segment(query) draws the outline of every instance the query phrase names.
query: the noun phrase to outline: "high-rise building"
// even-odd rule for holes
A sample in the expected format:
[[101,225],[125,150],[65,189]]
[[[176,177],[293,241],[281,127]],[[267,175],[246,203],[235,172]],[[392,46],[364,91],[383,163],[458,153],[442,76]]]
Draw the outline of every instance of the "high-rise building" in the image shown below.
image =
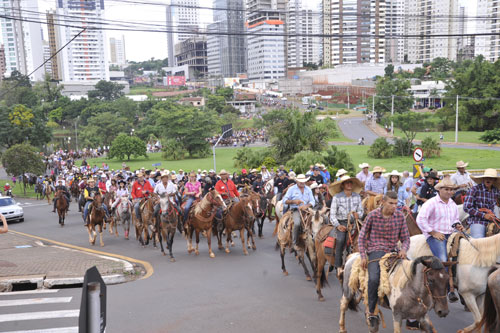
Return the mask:
[[[107,42],[104,31],[96,29],[90,29],[84,31],[70,43],[60,51],[62,68],[62,77],[63,81],[90,81],[109,80],[109,74]],[[58,0],[57,5],[57,15],[64,17],[71,16],[75,27],[64,26],[58,25],[61,46],[67,44],[71,39],[82,31],[81,27],[100,27],[97,23],[104,18],[104,0],[88,0],[84,1],[62,0]]]
[[457,37],[444,37],[436,38],[431,35],[453,35],[458,33],[459,23],[457,19],[459,12],[458,0],[407,0],[405,34],[417,35],[422,37],[410,38],[405,39],[405,58],[412,63],[422,63],[431,62],[434,58],[441,57],[453,60],[457,60]]
[[385,41],[386,48],[385,53],[385,62],[390,63],[400,63],[404,62],[404,37],[403,39],[405,24],[405,8],[406,0],[386,0],[386,26],[385,33],[387,37]]
[[246,61],[247,53],[246,46],[245,25],[244,0],[214,0],[213,6],[214,12],[213,18],[214,23],[208,26],[208,31],[215,34],[208,34],[207,41],[208,65],[208,73],[210,76],[233,77],[238,73],[245,73],[247,67]]
[[386,15],[386,0],[345,0],[331,1],[327,0],[328,6],[324,4],[324,8],[330,7],[330,13],[323,13],[325,19],[329,18],[330,22],[324,22],[324,26],[330,24],[329,30],[331,35],[329,50],[325,51],[323,56],[324,64],[329,66],[339,64],[368,63],[385,63],[385,43]]
[[286,23],[287,35],[287,59],[288,67],[301,67],[307,63],[320,64],[321,45],[322,41],[320,36],[322,25],[322,16],[317,2],[309,0],[289,0],[287,6],[287,19]]
[[175,62],[175,45],[193,36],[199,29],[200,18],[199,7],[200,7],[199,0],[171,0],[169,5],[166,6],[166,11],[167,39],[168,56],[169,66],[173,66],[177,65]]
[[489,45],[489,60],[493,62],[500,58],[500,0],[489,0],[488,5],[488,12],[491,16],[490,31],[492,34],[490,38]]
[[202,78],[206,77],[208,68],[207,67],[207,41],[206,36],[191,36],[191,37],[175,45],[175,59],[178,66],[188,65],[190,73],[189,77],[193,76],[196,78]]
[[53,75],[52,74],[53,70],[52,63],[50,46],[48,42],[47,41],[43,41],[43,59],[45,63],[44,66],[44,70],[52,79]]
[[[5,56],[6,76],[10,76],[13,71],[18,71],[22,74],[27,75],[31,73],[30,79],[35,81],[42,80],[44,76],[44,72],[43,67],[35,71],[43,62],[43,57],[39,56],[43,54],[42,37],[42,31],[40,23],[33,22],[33,20],[22,20],[26,15],[27,11],[34,12],[38,11],[38,5],[37,0],[0,0],[0,28],[5,50]],[[10,17],[20,18],[15,20],[8,18]]]
[[119,38],[111,37],[109,40],[110,46],[109,51],[110,49],[109,55],[110,53],[110,63],[112,64],[121,66],[126,64],[125,44],[125,40],[123,35]]
[[62,69],[61,58],[57,51],[62,45],[60,44],[59,31],[55,24],[56,22],[56,11],[49,11],[46,13],[47,23],[48,41],[49,53],[49,57],[52,56],[50,63],[50,74],[53,80],[59,81],[62,80]]
[[0,46],[0,82],[1,82],[3,78],[6,71],[5,53],[4,46],[2,43]]
[[[492,27],[491,28],[492,21],[485,19],[489,14],[488,9],[488,5],[491,0],[476,0],[477,2],[476,16],[480,18],[480,19],[475,20],[475,29],[474,33],[480,34],[489,33]],[[490,57],[490,36],[482,36],[474,36],[474,55],[476,56],[483,55],[488,61]]]
[[249,80],[265,80],[276,79],[285,76],[286,68],[286,47],[285,38],[286,6],[287,0],[247,0],[247,14],[246,21],[247,33],[248,67],[247,71]]

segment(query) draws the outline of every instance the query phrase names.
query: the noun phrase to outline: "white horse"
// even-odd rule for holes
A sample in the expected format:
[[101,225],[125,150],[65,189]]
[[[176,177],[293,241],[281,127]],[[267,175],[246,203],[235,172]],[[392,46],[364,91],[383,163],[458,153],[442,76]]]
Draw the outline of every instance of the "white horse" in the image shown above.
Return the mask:
[[[467,306],[474,316],[474,323],[458,332],[472,332],[478,328],[482,317],[484,294],[486,290],[488,276],[488,272],[493,265],[500,260],[500,234],[486,238],[465,240],[464,238],[460,240],[456,278],[458,282],[457,286],[460,293],[464,299]],[[424,235],[416,235],[411,237],[410,248],[407,255],[411,260],[421,256],[432,255]]]
[[132,215],[132,203],[129,201],[128,196],[124,195],[126,196],[122,196],[116,210],[116,218],[117,224],[120,223],[123,225],[125,235],[125,239],[129,239],[130,224]]

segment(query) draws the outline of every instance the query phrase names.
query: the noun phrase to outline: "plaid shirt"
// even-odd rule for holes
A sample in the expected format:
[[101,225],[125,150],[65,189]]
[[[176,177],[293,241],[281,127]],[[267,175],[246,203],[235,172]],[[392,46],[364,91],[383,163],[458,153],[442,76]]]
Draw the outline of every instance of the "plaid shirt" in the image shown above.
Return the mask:
[[483,217],[487,214],[478,210],[481,208],[485,208],[490,209],[493,213],[496,205],[496,200],[500,195],[500,191],[496,187],[492,187],[491,191],[487,190],[484,184],[480,184],[475,186],[467,192],[463,208],[465,212],[469,214],[468,220],[469,224],[477,224],[488,225],[489,221]]
[[426,238],[430,237],[430,232],[436,231],[449,236],[453,231],[452,225],[459,222],[459,215],[458,208],[454,201],[450,199],[446,204],[438,194],[424,203],[417,217],[416,222]]
[[384,189],[387,185],[387,181],[384,177],[380,176],[379,178],[376,178],[372,176],[366,182],[365,187],[365,191],[372,191],[376,193],[382,194],[384,193]]
[[330,221],[333,226],[337,227],[339,224],[339,220],[347,220],[348,214],[352,211],[357,212],[360,218],[362,217],[363,213],[363,208],[361,202],[361,196],[357,193],[353,192],[351,196],[347,197],[343,191],[334,196],[331,203],[330,214]]
[[396,210],[392,216],[388,219],[383,218],[382,207],[381,207],[369,213],[359,235],[358,244],[361,258],[366,259],[368,254],[375,251],[383,251],[387,253],[392,251],[397,248],[398,241],[401,241],[403,250],[408,251],[410,243],[410,238],[406,222],[403,213]]

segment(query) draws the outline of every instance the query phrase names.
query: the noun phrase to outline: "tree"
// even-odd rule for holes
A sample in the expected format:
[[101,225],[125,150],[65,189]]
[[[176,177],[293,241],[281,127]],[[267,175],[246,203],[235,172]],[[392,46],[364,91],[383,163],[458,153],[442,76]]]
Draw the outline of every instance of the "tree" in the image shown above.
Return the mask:
[[86,143],[95,147],[99,145],[110,145],[113,140],[117,137],[119,133],[130,133],[131,128],[129,123],[125,117],[120,117],[110,112],[105,112],[89,118],[87,127],[83,128],[80,135],[81,141],[85,146]]
[[[6,150],[2,156],[2,163],[7,173],[12,176],[23,175],[26,173],[42,174],[45,168],[41,158],[35,148],[27,144],[17,144]],[[24,182],[24,193],[26,196],[26,188]]]
[[174,139],[168,139],[163,145],[162,151],[163,151],[162,157],[166,160],[180,160],[184,159],[187,153],[187,151]]
[[234,91],[233,88],[229,87],[223,87],[225,88],[219,87],[221,88],[217,88],[215,92],[216,94],[216,95],[224,97],[225,100],[227,101],[232,100],[234,95]]
[[427,113],[419,113],[411,111],[399,114],[395,114],[393,117],[389,118],[394,122],[394,126],[400,129],[405,135],[407,142],[407,151],[403,154],[408,156],[411,152],[412,145],[417,133],[426,129],[431,123],[429,119],[431,115]]
[[367,153],[368,156],[374,158],[380,159],[381,158],[391,158],[393,154],[393,150],[391,144],[383,137],[378,137],[370,147]]
[[336,173],[340,169],[342,168],[346,170],[351,174],[355,175],[354,174],[356,170],[351,158],[349,154],[344,150],[339,149],[335,146],[330,146],[323,154],[324,157],[323,162],[332,173]]
[[[376,95],[380,97],[375,97],[375,110],[379,119],[384,113],[391,112],[392,104],[392,100],[391,96],[394,95],[394,113],[402,113],[408,111],[413,104],[413,100],[411,92],[409,90],[411,86],[410,81],[406,79],[397,78],[393,77],[393,66],[391,71],[391,65],[386,67],[386,74],[384,77],[380,77],[377,81],[376,88]],[[368,105],[372,105],[372,96],[368,101]]]
[[124,85],[109,81],[101,80],[95,86],[95,90],[89,91],[88,93],[88,97],[106,101],[111,101],[119,98],[124,95],[123,91]]
[[296,174],[308,172],[309,166],[318,163],[324,163],[324,156],[320,152],[316,152],[308,150],[305,150],[295,153],[291,159],[287,161],[286,165],[293,170]]
[[109,158],[117,158],[122,161],[126,156],[128,161],[133,154],[136,157],[143,156],[147,158],[146,149],[146,144],[142,140],[135,136],[130,136],[124,133],[120,133],[113,141],[109,153]]
[[484,142],[491,143],[495,143],[500,142],[500,128],[499,128],[492,130],[488,130],[482,135],[481,135],[479,139]]
[[15,105],[12,109],[12,110],[9,114],[9,119],[13,125],[15,125],[21,128],[29,128],[33,126],[33,122],[32,121],[34,117],[32,110],[28,108],[24,105]]
[[433,138],[428,136],[423,139],[420,146],[423,150],[426,157],[429,157],[440,156],[441,152],[441,149],[440,144],[437,139],[433,139]]
[[226,102],[223,96],[214,95],[210,95],[207,99],[206,104],[207,108],[218,113],[218,114],[222,114],[222,111],[226,105]]

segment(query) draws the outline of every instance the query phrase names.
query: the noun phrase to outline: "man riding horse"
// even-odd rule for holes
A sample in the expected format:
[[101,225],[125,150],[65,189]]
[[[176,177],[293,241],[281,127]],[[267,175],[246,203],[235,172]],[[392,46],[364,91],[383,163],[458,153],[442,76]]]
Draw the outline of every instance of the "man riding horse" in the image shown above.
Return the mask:
[[[228,201],[239,202],[239,197],[240,195],[234,183],[229,177],[229,173],[224,169],[219,172],[220,179],[215,185],[215,189],[221,196],[224,201]],[[220,207],[217,208],[216,217],[220,221],[222,218],[222,213],[223,209]]]
[[[92,178],[88,180],[88,186],[85,188],[84,193],[84,197],[86,201],[84,209],[84,217],[83,215],[84,221],[84,225],[87,226],[89,222],[87,218],[88,218],[89,213],[89,209],[93,201],[94,195],[98,194],[102,195],[102,193],[98,186],[96,186],[95,181],[96,180]],[[106,205],[102,204],[103,209],[105,210],[106,218],[107,219],[109,219],[109,212]]]
[[[457,190],[452,198],[455,198],[461,196],[465,196],[466,192],[475,185],[470,176],[470,173],[465,170],[468,165],[469,164],[459,160],[456,164],[457,171],[455,174],[451,175],[451,179],[456,186],[457,184]],[[453,200],[458,203],[459,201]]]
[[[158,194],[161,198],[166,195],[170,198],[166,203],[174,205],[178,212],[181,212],[175,201],[174,197],[177,191],[176,186],[172,182],[169,176],[169,172],[163,172],[161,175],[161,181],[157,183],[154,189],[154,193]],[[157,218],[161,208],[160,201],[155,205],[153,214],[155,218]],[[167,213],[166,211],[162,213]]]
[[[66,200],[68,207],[68,212],[69,210],[69,205],[71,201],[71,199],[70,194],[67,188],[63,183],[63,179],[59,178],[58,183],[55,188],[56,192],[61,189]],[[51,212],[55,213],[56,211],[56,207],[57,201],[61,198],[57,197],[54,197],[53,202],[53,211]]]
[[145,181],[143,173],[139,173],[137,181],[135,181],[132,187],[132,193],[131,193],[134,205],[135,214],[137,219],[140,220],[141,216],[140,211],[140,204],[143,199],[147,198],[149,193],[154,192],[149,181]]

